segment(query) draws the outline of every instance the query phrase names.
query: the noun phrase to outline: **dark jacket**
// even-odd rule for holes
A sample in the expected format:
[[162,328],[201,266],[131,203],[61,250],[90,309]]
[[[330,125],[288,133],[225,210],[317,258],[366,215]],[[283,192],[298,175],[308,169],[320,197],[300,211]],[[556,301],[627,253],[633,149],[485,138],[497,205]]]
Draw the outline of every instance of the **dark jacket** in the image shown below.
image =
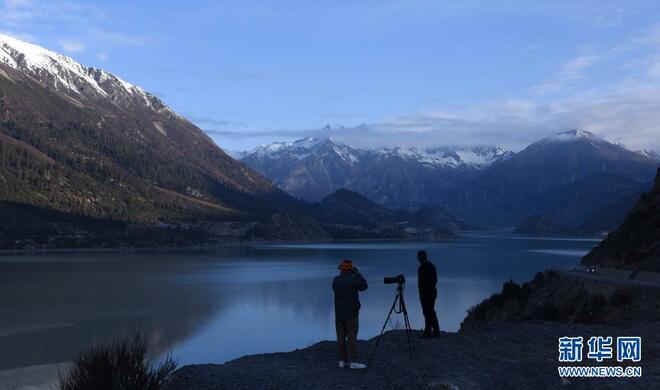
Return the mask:
[[418,271],[418,287],[420,295],[425,295],[436,294],[437,274],[435,266],[429,261],[425,261],[420,264]]
[[358,295],[358,291],[363,291],[367,289],[368,285],[365,279],[358,273],[351,271],[343,271],[340,275],[334,278],[332,286],[333,287],[335,302],[335,314],[338,319],[347,320],[353,319],[358,317],[360,307],[361,307]]

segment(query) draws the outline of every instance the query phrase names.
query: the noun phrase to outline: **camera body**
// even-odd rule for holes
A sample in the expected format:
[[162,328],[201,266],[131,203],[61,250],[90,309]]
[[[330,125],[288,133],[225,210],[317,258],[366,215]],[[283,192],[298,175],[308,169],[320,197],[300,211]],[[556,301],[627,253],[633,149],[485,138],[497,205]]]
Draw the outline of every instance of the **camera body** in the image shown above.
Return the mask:
[[406,284],[405,283],[405,276],[401,274],[398,275],[394,277],[384,277],[384,284],[392,284],[396,283],[400,285]]

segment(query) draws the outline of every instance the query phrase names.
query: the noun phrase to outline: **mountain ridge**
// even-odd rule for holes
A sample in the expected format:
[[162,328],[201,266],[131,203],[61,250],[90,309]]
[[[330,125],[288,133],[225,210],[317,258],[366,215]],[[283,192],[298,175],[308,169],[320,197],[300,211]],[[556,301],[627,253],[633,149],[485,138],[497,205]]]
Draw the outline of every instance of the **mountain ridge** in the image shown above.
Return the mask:
[[512,153],[499,147],[459,148],[431,148],[427,150],[399,147],[395,148],[361,149],[334,141],[330,138],[313,138],[309,137],[292,142],[277,142],[258,147],[249,152],[233,152],[242,162],[266,176],[288,193],[306,201],[315,202],[341,188],[357,191],[380,204],[393,208],[416,208],[434,203],[433,194],[441,192],[490,165],[495,164],[510,157]]

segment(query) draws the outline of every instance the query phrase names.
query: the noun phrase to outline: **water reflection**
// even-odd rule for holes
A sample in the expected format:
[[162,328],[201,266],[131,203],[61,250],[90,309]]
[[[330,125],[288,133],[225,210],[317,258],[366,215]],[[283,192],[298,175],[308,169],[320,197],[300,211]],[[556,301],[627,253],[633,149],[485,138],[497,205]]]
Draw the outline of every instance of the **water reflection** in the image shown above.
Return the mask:
[[507,233],[474,233],[454,241],[430,243],[398,242],[336,243],[329,244],[234,246],[209,254],[70,254],[0,257],[0,369],[67,361],[81,349],[137,328],[146,329],[157,352],[171,351],[184,363],[222,362],[245,354],[289,350],[306,346],[320,340],[334,338],[331,280],[341,259],[350,257],[366,277],[370,287],[362,296],[360,338],[377,335],[394,298],[395,286],[382,284],[382,277],[404,273],[409,283],[405,294],[413,327],[421,327],[423,323],[416,290],[416,250],[425,249],[438,269],[439,278],[437,310],[442,330],[457,330],[468,308],[499,289],[503,281],[510,279],[520,281],[528,279],[537,271],[552,266],[573,266],[579,262],[580,255],[598,242],[592,240],[523,238]]

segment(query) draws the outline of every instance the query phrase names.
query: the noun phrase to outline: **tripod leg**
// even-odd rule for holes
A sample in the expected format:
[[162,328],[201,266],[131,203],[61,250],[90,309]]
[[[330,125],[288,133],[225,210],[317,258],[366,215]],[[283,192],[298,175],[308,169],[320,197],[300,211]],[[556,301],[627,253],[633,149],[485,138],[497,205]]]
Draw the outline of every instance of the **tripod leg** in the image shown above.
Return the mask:
[[414,348],[411,332],[411,327],[407,311],[403,297],[401,292],[399,297],[401,304],[401,310],[403,314],[404,318],[404,323],[406,335],[407,340],[411,357],[413,356]]
[[398,294],[395,298],[393,303],[384,323],[380,333],[377,339],[371,354],[368,361],[368,365],[370,365],[373,357],[379,344],[381,338],[388,323],[392,313],[394,310],[396,306],[397,301],[399,298]]
[[407,313],[405,313],[404,318],[404,319],[406,326],[406,331],[408,339],[411,356],[415,354],[416,350],[412,333],[412,329],[410,323]]

